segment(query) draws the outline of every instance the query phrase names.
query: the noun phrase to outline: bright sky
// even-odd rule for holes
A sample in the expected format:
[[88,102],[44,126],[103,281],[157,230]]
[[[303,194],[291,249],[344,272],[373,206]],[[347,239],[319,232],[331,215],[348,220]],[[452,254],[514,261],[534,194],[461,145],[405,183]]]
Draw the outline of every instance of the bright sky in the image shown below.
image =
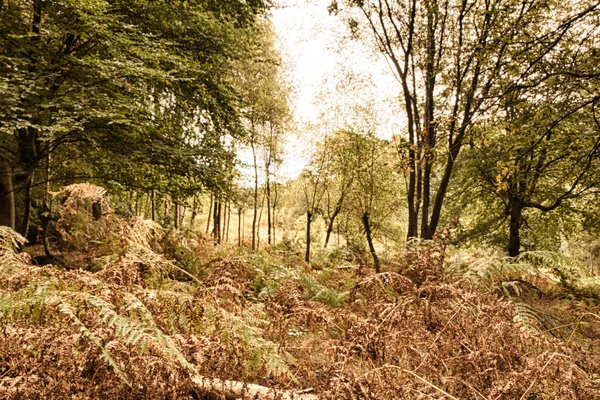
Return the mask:
[[[281,180],[296,178],[309,161],[316,141],[330,130],[344,128],[372,129],[381,137],[389,137],[400,129],[401,125],[397,117],[397,91],[399,86],[384,59],[370,50],[363,42],[348,39],[346,27],[339,17],[330,15],[326,9],[331,0],[278,0],[279,7],[272,11],[272,19],[278,39],[278,46],[284,60],[286,72],[295,92],[292,107],[294,111],[295,131],[287,135],[283,163],[277,172]],[[367,118],[364,114],[364,108],[371,110]],[[356,108],[362,108],[363,112],[357,112]]]

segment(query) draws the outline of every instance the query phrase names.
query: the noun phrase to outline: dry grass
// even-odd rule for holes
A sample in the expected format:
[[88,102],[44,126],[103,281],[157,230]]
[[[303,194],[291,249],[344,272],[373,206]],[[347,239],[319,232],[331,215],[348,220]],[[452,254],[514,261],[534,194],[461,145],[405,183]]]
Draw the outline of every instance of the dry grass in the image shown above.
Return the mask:
[[[446,277],[443,266],[443,241],[408,255],[405,264],[429,266],[427,274],[409,277],[392,270],[375,276],[370,269],[330,261],[315,271],[292,255],[209,248],[205,241],[171,234],[166,238],[157,226],[136,219],[128,222],[111,223],[109,243],[121,242],[118,253],[95,260],[95,272],[29,265],[26,256],[15,256],[10,245],[2,245],[0,269],[0,398],[21,399],[55,398],[190,399],[219,398],[215,388],[202,387],[198,376],[246,382],[293,392],[306,390],[322,399],[600,399],[600,338],[589,334],[585,342],[529,330],[518,318],[519,308],[498,291],[484,291],[469,279]],[[587,316],[581,322],[597,333],[600,320]],[[163,251],[177,249],[181,260],[163,255]],[[577,312],[596,314],[592,306]],[[87,243],[85,249],[104,245]],[[4,235],[1,243],[13,242]],[[69,252],[62,254],[68,263]]]

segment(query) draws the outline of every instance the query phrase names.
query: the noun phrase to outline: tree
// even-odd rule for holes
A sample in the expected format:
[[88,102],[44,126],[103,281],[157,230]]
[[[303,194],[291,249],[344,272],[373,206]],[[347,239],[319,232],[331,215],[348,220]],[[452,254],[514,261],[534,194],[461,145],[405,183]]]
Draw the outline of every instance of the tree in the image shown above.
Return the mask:
[[[376,47],[388,60],[399,83],[406,121],[407,139],[399,149],[405,158],[405,170],[407,175],[408,237],[432,238],[439,224],[443,205],[456,161],[475,121],[493,111],[499,100],[532,76],[534,66],[552,63],[555,52],[568,34],[576,32],[582,37],[596,25],[591,21],[598,9],[598,4],[566,2],[549,4],[530,0],[444,0],[428,0],[421,2],[414,0],[334,0],[329,8],[331,12],[347,11],[346,16],[353,34],[359,35],[363,24],[372,36]],[[441,177],[437,183],[434,174],[439,169]],[[502,78],[508,75],[517,79],[510,81]]]
[[317,215],[325,192],[327,176],[325,175],[323,154],[316,154],[313,158],[309,167],[302,172],[299,178],[301,183],[303,198],[303,203],[306,215],[306,238],[305,261],[310,263],[311,237],[311,226]]
[[271,207],[271,187],[272,167],[279,162],[278,154],[282,135],[290,119],[289,98],[290,89],[283,78],[281,71],[281,61],[279,55],[274,47],[274,33],[270,25],[264,21],[260,28],[260,34],[257,40],[261,41],[262,45],[256,59],[244,66],[242,78],[239,83],[244,104],[244,115],[249,131],[248,143],[252,153],[252,164],[254,176],[254,189],[252,235],[252,249],[257,249],[257,244],[259,212],[258,208],[259,188],[259,167],[260,153],[263,152],[265,184],[265,193],[267,201],[268,235],[268,241],[271,245],[271,230],[272,226]]
[[324,172],[328,179],[325,189],[325,203],[323,208],[327,219],[327,230],[324,245],[325,249],[328,245],[336,217],[340,214],[354,185],[356,176],[356,161],[351,147],[351,143],[353,132],[342,130],[336,132],[332,135],[326,137],[320,149],[323,153],[322,157],[325,161]]
[[346,133],[349,146],[348,150],[353,159],[352,163],[355,167],[356,185],[351,194],[351,199],[356,215],[360,221],[365,235],[369,251],[373,259],[374,266],[377,273],[381,272],[380,261],[376,251],[374,241],[377,231],[381,230],[382,226],[398,209],[398,197],[390,193],[389,188],[398,184],[396,177],[391,164],[390,143],[376,137],[370,132],[363,134],[350,131]]
[[563,81],[561,85],[548,82],[540,85],[533,101],[516,93],[506,105],[504,117],[482,134],[485,138],[478,141],[474,161],[483,183],[501,199],[505,214],[509,219],[509,235],[507,248],[510,256],[518,256],[521,248],[521,232],[524,222],[524,212],[530,208],[543,213],[550,212],[591,191],[597,189],[600,182],[600,128],[597,117],[597,108],[600,97],[585,90],[576,90],[572,82]]
[[[107,181],[117,180],[135,187],[154,188],[161,181],[182,186],[199,181],[203,186],[221,183],[214,181],[216,168],[232,164],[233,156],[223,145],[222,136],[239,136],[243,133],[236,90],[232,82],[237,66],[251,55],[256,17],[266,5],[258,1],[248,3],[199,1],[181,3],[134,1],[104,1],[72,2],[17,0],[1,4],[0,12],[0,85],[3,95],[0,101],[0,135],[2,142],[0,157],[0,197],[4,199],[0,221],[13,226],[15,208],[23,213],[22,230],[26,230],[31,199],[29,195],[36,173],[56,150],[68,148],[89,162],[86,175]],[[138,172],[139,167],[146,167],[154,172],[143,177]],[[19,204],[15,203],[15,191],[24,193]],[[98,166],[93,157],[112,160]]]

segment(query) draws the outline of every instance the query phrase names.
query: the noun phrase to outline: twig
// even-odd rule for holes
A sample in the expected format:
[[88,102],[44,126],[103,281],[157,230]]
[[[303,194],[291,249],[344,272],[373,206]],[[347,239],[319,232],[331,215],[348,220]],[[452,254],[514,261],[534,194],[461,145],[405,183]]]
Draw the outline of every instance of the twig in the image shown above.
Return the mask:
[[577,329],[579,324],[580,324],[585,316],[590,315],[591,315],[599,319],[600,319],[600,316],[594,313],[589,312],[587,313],[582,314],[579,320],[575,325],[575,327],[572,332],[567,342],[571,342],[572,339]]
[[429,386],[433,388],[443,394],[454,400],[458,400],[458,399],[442,389],[413,372],[409,370],[403,369],[400,370],[413,376]]
[[535,383],[537,379],[542,373],[552,360],[557,354],[557,352],[553,353],[549,359],[544,365],[540,371],[534,378],[527,389],[526,390],[520,398],[519,400],[523,400],[527,394],[531,389]]
[[182,272],[190,277],[198,283],[201,284],[203,283],[196,277],[190,273],[174,264],[172,264],[172,266],[181,272]]

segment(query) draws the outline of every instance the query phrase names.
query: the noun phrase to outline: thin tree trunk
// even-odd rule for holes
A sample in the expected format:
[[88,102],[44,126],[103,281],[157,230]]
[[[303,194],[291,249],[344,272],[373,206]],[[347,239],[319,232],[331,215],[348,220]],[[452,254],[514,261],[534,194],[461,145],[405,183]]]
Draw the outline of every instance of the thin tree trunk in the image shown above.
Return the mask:
[[252,250],[256,250],[257,246],[256,241],[257,243],[257,228],[256,223],[257,225],[258,211],[258,172],[256,152],[255,147],[253,142],[252,144],[252,148],[254,164],[255,182],[254,189],[253,210],[254,210],[252,226]]
[[222,210],[222,204],[220,200],[218,203],[218,215],[217,219],[218,223],[217,232],[217,243],[221,244],[222,240],[222,223],[223,219]]
[[370,213],[366,212],[363,215],[362,220],[370,252],[372,256],[374,263],[376,274],[381,272],[380,262],[375,250],[373,242],[371,229],[370,225],[369,214]]
[[267,208],[267,213],[268,235],[268,245],[271,246],[272,244],[272,228],[271,205],[271,192],[270,185],[269,172],[267,168],[266,182],[266,186]]
[[242,245],[242,217],[241,213],[242,209],[240,208],[238,208],[238,247],[241,247]]
[[21,228],[19,233],[24,237],[27,237],[28,233],[31,216],[32,194],[33,172],[25,181],[23,185],[24,195],[24,202],[23,200],[24,209],[23,218]]
[[[417,237],[418,219],[418,212],[416,208],[415,200],[417,181],[416,177],[417,171],[416,154],[413,146],[411,146],[408,151],[409,155],[409,185],[407,193],[408,211],[409,222],[407,232],[407,239]],[[412,99],[410,95],[410,90],[405,76],[401,76],[404,96],[404,103],[407,115],[407,120],[409,137],[409,141],[412,145],[416,145],[415,122],[415,117],[413,114]]]
[[153,222],[156,222],[156,205],[155,192],[156,191],[152,190],[151,195],[151,217]]
[[229,200],[227,203],[227,208],[226,219],[227,217],[226,226],[225,241],[228,242],[229,240],[230,223],[231,215],[231,203]]
[[264,209],[264,202],[265,198],[264,193],[261,199],[260,210],[259,212],[257,224],[256,237],[256,249],[260,249],[260,226],[262,218],[262,214]]
[[206,232],[207,236],[210,228],[210,224],[212,213],[213,200],[213,196],[212,193],[210,194],[209,207],[207,219],[206,229],[205,234]]
[[431,170],[432,166],[430,160],[426,159],[425,164],[423,171],[422,188],[422,199],[421,222],[421,227],[420,238],[425,239],[432,239],[429,235],[430,230],[429,227],[429,217],[430,195],[431,188],[430,185]]
[[135,206],[135,213],[134,211],[135,216],[139,216],[140,212],[140,194],[137,190],[135,196],[136,197]]
[[179,219],[179,205],[175,200],[173,203],[174,219],[173,217],[174,223],[174,227],[175,229],[179,229],[180,228],[179,223],[180,222]]
[[169,202],[168,197],[166,197],[164,198],[163,215],[163,220],[168,219],[169,215]]
[[330,241],[330,236],[333,230],[333,227],[335,219],[341,211],[342,204],[344,199],[344,198],[343,194],[338,200],[335,207],[334,212],[330,218],[327,230],[326,235],[324,246],[326,248],[328,247],[329,239]]
[[198,198],[195,194],[193,198],[192,211],[190,223],[190,229],[193,229],[195,221],[197,215],[198,207]]
[[274,189],[273,210],[272,214],[273,218],[272,225],[273,241],[273,245],[277,244],[276,243],[276,210],[278,198],[278,191],[277,187],[278,187],[277,183],[274,183],[273,189]]
[[242,216],[242,244],[245,237],[245,221],[246,211],[244,208]]
[[186,208],[183,204],[179,203],[178,206],[179,212],[178,210],[179,223],[179,227],[183,229],[183,225],[185,216]]
[[[333,228],[335,219],[342,209],[338,207],[337,206],[329,222],[328,226],[325,240],[324,247],[327,248]],[[339,237],[338,240],[339,242]]]
[[426,65],[425,78],[425,104],[424,127],[424,153],[425,162],[423,174],[421,229],[421,238],[426,239],[432,239],[432,234],[430,230],[429,217],[430,198],[431,188],[432,156],[431,151],[435,144],[434,102],[434,94],[436,77],[434,69],[434,65],[436,54],[435,29],[435,7],[433,3],[427,9]]
[[311,231],[312,213],[309,211],[307,211],[307,215],[306,236],[306,245],[305,260],[306,262],[310,262],[310,256],[311,236]]

